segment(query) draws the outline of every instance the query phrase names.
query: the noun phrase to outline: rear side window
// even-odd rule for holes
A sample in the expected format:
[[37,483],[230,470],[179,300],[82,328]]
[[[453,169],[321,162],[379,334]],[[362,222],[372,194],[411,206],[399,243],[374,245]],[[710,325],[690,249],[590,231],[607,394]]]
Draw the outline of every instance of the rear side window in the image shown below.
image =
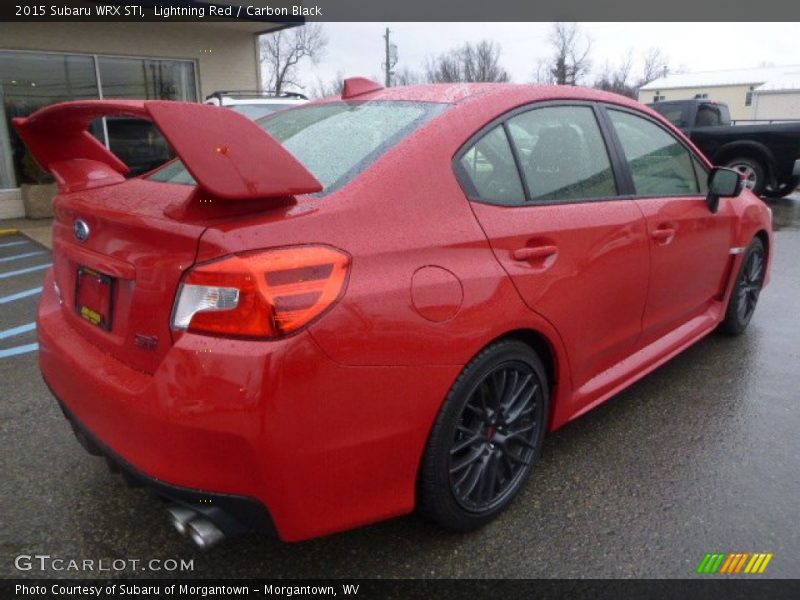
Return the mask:
[[[345,184],[401,140],[430,119],[444,111],[450,105],[434,103],[376,101],[372,102],[342,102],[303,106],[275,113],[259,121],[259,125],[282,144],[323,184],[324,192],[329,192]],[[165,182],[195,184],[194,180],[177,160],[151,175],[150,180]]]
[[467,180],[468,188],[467,193],[470,198],[503,205],[516,205],[524,203],[525,196],[509,142],[502,125],[498,125],[484,136],[463,154],[459,162],[460,167]]
[[672,135],[647,119],[625,112],[609,109],[608,113],[618,136],[631,172],[636,192],[640,196],[674,196],[699,194],[699,189],[690,152]]
[[721,111],[719,107],[715,105],[705,104],[700,104],[697,109],[696,120],[696,126],[700,127],[707,126],[718,126],[723,125],[723,119]]
[[682,128],[687,127],[687,121],[685,115],[686,111],[684,106],[680,104],[673,105],[668,105],[654,108],[659,112],[676,127]]
[[609,157],[600,129],[591,106],[559,106],[535,109],[513,117],[508,122],[509,132],[516,148],[532,202],[551,202],[613,197],[617,191]]

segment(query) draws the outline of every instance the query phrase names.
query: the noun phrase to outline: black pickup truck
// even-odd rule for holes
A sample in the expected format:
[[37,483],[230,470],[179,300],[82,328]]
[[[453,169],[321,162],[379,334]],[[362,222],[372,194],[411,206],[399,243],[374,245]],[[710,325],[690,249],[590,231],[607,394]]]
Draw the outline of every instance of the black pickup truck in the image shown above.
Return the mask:
[[780,198],[790,193],[800,185],[800,121],[778,123],[751,121],[746,124],[732,124],[728,105],[703,99],[691,99],[676,101],[663,101],[648,105],[684,131],[692,141],[714,164],[737,169],[745,175],[747,186],[759,195]]

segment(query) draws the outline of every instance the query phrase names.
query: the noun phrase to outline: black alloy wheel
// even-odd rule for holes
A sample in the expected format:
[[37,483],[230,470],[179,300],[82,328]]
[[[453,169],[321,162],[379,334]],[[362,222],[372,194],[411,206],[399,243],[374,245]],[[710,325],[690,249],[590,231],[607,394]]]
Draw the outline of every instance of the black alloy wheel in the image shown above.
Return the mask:
[[548,386],[542,363],[530,347],[517,340],[505,340],[492,345],[479,354],[464,370],[455,383],[434,426],[423,461],[419,487],[419,506],[421,513],[449,529],[464,531],[478,527],[499,513],[513,498],[525,483],[540,453],[545,431],[548,411]]
[[449,469],[451,490],[456,500],[464,509],[475,512],[484,512],[501,503],[509,492],[515,489],[515,484],[526,472],[536,448],[535,444],[541,425],[542,390],[535,373],[529,365],[519,362],[500,364],[479,383],[464,406],[450,451]]
[[725,319],[721,326],[722,330],[730,334],[737,335],[743,332],[749,323],[755,310],[764,281],[766,270],[766,255],[763,244],[759,238],[755,238],[750,244],[745,252],[740,270],[729,303]]

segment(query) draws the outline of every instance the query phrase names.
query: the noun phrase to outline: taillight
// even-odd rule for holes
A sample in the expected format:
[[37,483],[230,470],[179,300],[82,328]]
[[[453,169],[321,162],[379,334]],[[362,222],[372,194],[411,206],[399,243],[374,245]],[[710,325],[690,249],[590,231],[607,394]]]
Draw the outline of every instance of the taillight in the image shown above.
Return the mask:
[[238,254],[213,262],[197,266],[188,272],[179,289],[172,318],[172,329],[226,336],[257,338],[274,338],[284,336],[301,329],[333,306],[342,294],[346,282],[350,261],[349,255],[328,246],[310,246],[289,247]]

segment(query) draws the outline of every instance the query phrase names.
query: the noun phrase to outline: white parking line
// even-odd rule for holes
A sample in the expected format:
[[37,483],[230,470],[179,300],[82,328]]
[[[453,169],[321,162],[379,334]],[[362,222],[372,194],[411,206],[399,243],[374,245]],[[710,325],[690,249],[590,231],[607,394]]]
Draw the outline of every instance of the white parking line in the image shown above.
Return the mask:
[[0,258],[0,263],[4,262],[8,262],[12,261],[40,255],[45,254],[45,251],[33,251],[35,252],[30,252],[12,256]]
[[0,358],[4,358],[18,355],[33,352],[37,350],[39,346],[38,343],[33,343],[25,345],[18,346],[2,350],[0,350]]
[[27,240],[23,240],[21,241],[17,241],[4,243],[0,244],[0,248],[10,247],[28,244],[31,242]]
[[49,268],[53,263],[47,263],[45,264],[4,273],[0,273],[0,279],[3,279],[15,276]]
[[0,340],[4,339],[25,333],[34,330],[36,326],[35,322],[31,322],[20,326],[1,331],[0,332]]
[[0,305],[15,301],[16,300],[39,294],[43,288],[41,287],[37,287],[6,296],[0,298]]

